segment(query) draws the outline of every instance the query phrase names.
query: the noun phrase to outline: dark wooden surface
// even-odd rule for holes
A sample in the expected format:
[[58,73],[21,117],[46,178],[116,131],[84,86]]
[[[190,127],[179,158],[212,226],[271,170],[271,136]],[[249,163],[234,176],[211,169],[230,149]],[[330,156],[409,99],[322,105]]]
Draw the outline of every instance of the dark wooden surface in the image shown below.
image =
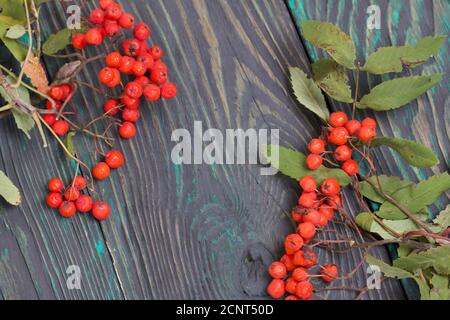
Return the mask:
[[[115,145],[127,154],[127,166],[112,174],[110,179],[96,184],[99,193],[112,204],[113,210],[111,219],[100,223],[89,217],[79,216],[66,221],[45,206],[46,181],[54,175],[68,179],[76,170],[54,142],[47,150],[42,148],[36,131],[29,140],[17,132],[12,119],[2,120],[0,127],[0,166],[18,185],[24,196],[23,204],[17,209],[2,203],[0,215],[0,299],[176,299],[253,299],[264,298],[268,279],[266,266],[281,255],[283,237],[292,229],[285,215],[296,202],[299,191],[296,182],[282,176],[260,176],[258,165],[173,165],[169,156],[174,143],[169,140],[173,129],[185,128],[192,132],[194,120],[203,121],[204,128],[232,129],[237,128],[279,128],[281,144],[304,151],[307,141],[318,133],[318,120],[295,102],[289,88],[287,66],[298,66],[308,71],[312,50],[304,46],[294,24],[302,19],[302,14],[338,23],[346,32],[351,24],[344,13],[337,17],[328,1],[293,2],[273,1],[227,1],[223,0],[197,1],[136,1],[121,1],[126,9],[153,26],[152,40],[164,48],[172,79],[180,87],[177,99],[143,107],[137,137],[130,141],[117,141]],[[448,132],[437,132],[436,124],[447,130],[446,87],[442,85],[412,108],[376,116],[384,126],[381,133],[417,138],[437,151],[443,163],[439,169],[448,169]],[[103,98],[83,88],[73,104],[82,119],[90,119],[100,114]],[[42,27],[46,35],[65,25],[66,14],[60,3],[54,1],[44,5]],[[385,171],[411,178],[430,173],[410,170],[394,155],[384,149],[379,166]],[[370,291],[364,298],[377,299],[402,299],[406,297],[398,281],[384,282],[382,289]],[[79,157],[90,165],[100,159],[94,152],[94,142],[88,137],[76,136]],[[69,265],[80,265],[82,290],[67,290],[65,271]],[[356,254],[349,256],[330,255],[320,252],[320,259],[335,261],[349,271],[360,259]],[[80,76],[82,80],[98,84],[95,71],[101,68],[103,62],[96,62]],[[391,29],[381,30],[379,43],[388,43],[398,26],[392,25]],[[53,74],[64,61],[45,59],[48,74]],[[362,269],[347,285],[364,286],[366,275]],[[351,292],[332,292],[327,298],[345,299],[355,297]],[[425,68],[446,68],[445,58],[439,57],[437,66],[429,64]],[[434,10],[434,23],[427,22],[428,29],[439,24],[439,11]],[[359,212],[354,200],[348,197],[348,208],[353,213]],[[105,51],[106,47],[87,50],[90,57]],[[388,260],[387,251],[381,248],[374,254]],[[399,117],[409,119],[402,127],[395,127]],[[346,12],[353,12],[350,4],[344,4]],[[413,122],[420,124],[420,129],[409,126]],[[91,1],[83,11],[94,7]],[[364,15],[364,8],[353,15]],[[427,124],[432,130],[422,130]]]

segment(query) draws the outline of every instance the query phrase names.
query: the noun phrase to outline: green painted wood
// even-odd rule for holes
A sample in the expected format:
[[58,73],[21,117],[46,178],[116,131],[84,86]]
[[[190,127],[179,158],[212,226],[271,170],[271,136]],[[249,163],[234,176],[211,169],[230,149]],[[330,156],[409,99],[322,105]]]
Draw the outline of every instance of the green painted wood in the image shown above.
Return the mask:
[[[351,36],[356,46],[358,60],[362,65],[366,56],[382,46],[400,45],[412,43],[425,36],[431,35],[448,34],[448,13],[450,8],[447,1],[333,1],[317,0],[311,1],[287,0],[287,4],[300,32],[300,26],[303,20],[313,19],[331,22],[337,25]],[[417,181],[437,173],[449,170],[449,138],[448,92],[444,80],[438,85],[410,105],[393,111],[376,113],[369,110],[358,110],[357,117],[361,119],[366,116],[374,117],[380,125],[379,135],[401,137],[417,141],[433,149],[439,157],[440,165],[424,170],[410,167],[398,154],[384,147],[374,150],[377,168],[384,174],[397,175],[412,181]],[[394,76],[420,74],[443,73],[445,80],[448,72],[448,41],[437,56],[424,65],[414,69],[405,71],[400,75],[389,74],[382,77],[364,74],[361,78],[360,97],[375,85]],[[381,14],[381,30],[371,30],[366,29],[367,10],[368,5],[379,5]],[[315,61],[325,55],[302,38],[311,61]],[[447,193],[431,208],[430,215],[436,214],[448,204],[450,195]],[[332,109],[351,111],[351,105],[329,101]],[[409,297],[417,297],[417,291],[413,284],[409,283],[405,287]],[[351,81],[352,87],[355,88],[355,80],[352,74]]]
[[[151,40],[165,48],[171,79],[179,85],[179,96],[174,100],[143,105],[136,138],[130,141],[118,140],[115,145],[126,153],[127,164],[105,181],[96,183],[97,192],[111,203],[113,210],[110,220],[99,223],[89,217],[80,216],[64,221],[52,210],[47,209],[39,198],[26,197],[22,206],[18,209],[6,207],[0,217],[0,243],[10,254],[0,262],[0,289],[4,299],[25,298],[83,298],[168,299],[245,299],[266,298],[265,288],[269,280],[266,271],[268,264],[281,255],[284,236],[293,230],[285,216],[295,204],[299,191],[296,182],[282,176],[261,176],[258,165],[173,165],[169,156],[174,143],[169,139],[174,129],[185,128],[192,132],[194,120],[202,121],[205,128],[217,128],[222,131],[228,128],[279,128],[282,144],[304,151],[307,141],[317,134],[318,120],[297,105],[289,89],[287,67],[297,65],[307,70],[309,63],[286,6],[282,2],[240,1],[137,1],[121,1],[125,9],[151,25],[154,34]],[[45,150],[40,147],[37,131],[27,143],[16,133],[12,119],[1,121],[0,165],[19,186],[25,195],[45,195],[45,182],[53,175],[61,175],[67,180],[74,170],[54,142]],[[104,99],[83,87],[71,106],[84,121],[100,115]],[[45,36],[65,25],[65,3],[53,1],[44,5],[42,26]],[[76,262],[81,263],[83,291],[66,290],[64,274],[67,264]],[[101,159],[94,149],[94,141],[87,136],[77,136],[75,140],[80,158],[90,165]],[[382,290],[372,290],[364,297],[374,299],[404,299],[403,291],[397,281],[388,281]],[[361,255],[339,256],[320,251],[320,261],[335,261],[347,272],[361,259]],[[98,60],[80,75],[81,80],[100,85],[95,72],[104,65]],[[346,285],[365,286],[365,270],[360,270]],[[50,75],[63,63],[52,58],[44,60]],[[332,292],[326,298],[346,299],[354,297],[352,292]],[[86,50],[89,57],[113,48],[103,46]],[[387,251],[381,248],[373,252],[377,257],[388,259]],[[83,13],[93,8],[92,2],[85,2]],[[24,144],[23,151],[18,155],[13,148]],[[351,199],[347,205],[353,212],[355,204]],[[105,124],[99,123],[97,129],[104,128]]]

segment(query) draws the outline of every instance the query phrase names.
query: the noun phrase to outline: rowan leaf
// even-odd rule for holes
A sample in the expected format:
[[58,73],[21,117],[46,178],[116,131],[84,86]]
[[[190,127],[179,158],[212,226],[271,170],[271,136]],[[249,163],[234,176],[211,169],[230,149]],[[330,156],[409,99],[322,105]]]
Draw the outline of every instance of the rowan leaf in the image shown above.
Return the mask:
[[442,79],[442,74],[434,74],[429,76],[416,76],[404,77],[386,81],[378,85],[371,89],[370,93],[366,95],[357,103],[357,107],[361,109],[369,108],[378,111],[384,111],[398,108],[409,103],[417,98],[431,88]]
[[[382,223],[399,234],[405,234],[411,231],[418,230],[419,227],[410,219],[397,220],[392,220],[382,219]],[[382,227],[383,226],[376,221],[374,221],[371,226],[370,231],[371,233],[375,233],[379,235],[383,239],[389,240],[391,239],[395,239],[395,237]],[[434,232],[439,232],[441,228],[429,225],[427,226]]]
[[[399,190],[392,194],[392,197],[408,210],[413,213],[418,213],[427,206],[435,202],[439,197],[443,193],[450,189],[450,175],[446,172],[433,176],[417,184],[408,186]],[[375,212],[379,217],[391,220],[398,220],[405,219],[407,216],[399,209],[391,203],[386,201],[382,205],[379,211]]]
[[430,294],[430,290],[431,290],[427,282],[418,277],[414,277],[414,279],[418,285],[420,293],[420,299],[423,300],[429,300],[431,299]]
[[24,1],[22,0],[0,0],[0,12],[1,14],[12,18],[18,20],[26,22],[26,14],[24,4],[23,6]]
[[[389,195],[391,195],[397,191],[408,186],[412,185],[412,183],[406,180],[402,180],[402,179],[396,176],[390,176],[382,175],[377,177],[373,176],[367,179],[372,183],[378,186],[378,181],[380,182],[383,192]],[[382,203],[386,200],[373,188],[370,183],[365,181],[361,183],[361,192],[363,196],[375,202]]]
[[66,28],[65,28],[49,36],[49,37],[45,42],[43,45],[42,49],[44,54],[48,55],[52,55],[63,49],[68,45],[70,44],[71,38],[71,30]]
[[371,214],[367,212],[362,212],[355,217],[355,220],[356,224],[364,230],[368,232],[370,232],[374,220]]
[[399,258],[393,261],[393,266],[406,270],[410,272],[415,272],[418,270],[433,267],[435,271],[439,274],[444,275],[450,275],[450,245],[444,245],[434,248],[418,253],[412,253],[406,257]]
[[70,131],[66,136],[64,139],[64,144],[72,156],[75,156],[76,152],[76,147],[73,141],[73,137],[77,134],[73,131]]
[[320,89],[317,85],[313,80],[308,78],[306,74],[299,68],[289,68],[291,80],[291,84],[295,95],[298,101],[304,106],[325,121],[329,116],[329,112],[326,106],[326,103],[323,95]]
[[10,204],[15,206],[19,205],[21,201],[21,197],[20,193],[18,189],[13,183],[5,174],[4,172],[0,170],[0,196],[4,198]]
[[308,20],[303,22],[301,28],[305,39],[314,45],[324,50],[339,64],[351,69],[355,69],[355,66],[354,62],[356,58],[356,52],[354,44],[350,36],[342,31],[339,27],[329,23],[315,20]]
[[23,64],[23,69],[25,74],[30,78],[32,84],[36,89],[44,94],[48,92],[49,88],[49,84],[46,73],[41,63],[39,58],[32,55],[25,61],[27,62]]
[[415,45],[409,45],[397,47],[384,47],[380,48],[375,52],[369,55],[363,68],[363,70],[374,74],[382,74],[392,72],[401,72],[404,66],[412,68],[417,66],[423,63],[431,57],[436,54],[445,42],[446,36],[428,36],[418,41]]
[[430,279],[430,283],[432,286],[432,288],[430,292],[430,298],[433,300],[450,300],[449,279],[449,277],[447,276],[437,274],[433,274],[432,278]]
[[5,45],[15,58],[20,62],[26,59],[27,52],[27,48],[24,47],[15,40],[9,38],[5,36],[9,28],[15,25],[21,24],[22,22],[5,15],[0,15],[0,39]]
[[71,82],[71,81],[77,74],[77,72],[80,67],[82,63],[79,59],[74,61],[70,62],[64,64],[57,72],[52,83],[52,85],[59,85],[65,83]]
[[441,211],[433,221],[433,222],[438,225],[443,229],[448,229],[446,228],[450,227],[450,203],[445,209]]
[[35,124],[35,122],[31,114],[26,113],[21,111],[16,108],[14,108],[11,110],[15,120],[17,127],[25,133],[29,140],[31,138],[30,133],[30,131],[34,128]]
[[12,39],[18,39],[23,36],[26,32],[25,26],[18,24],[9,28],[5,35],[7,38]]
[[411,273],[398,267],[392,266],[376,258],[369,254],[366,258],[366,262],[370,265],[374,265],[379,267],[381,272],[387,277],[392,278],[399,279],[414,278],[414,275]]
[[312,64],[312,68],[314,76],[314,79],[318,86],[332,98],[338,101],[349,103],[353,102],[351,90],[348,84],[349,80],[344,68],[331,59],[321,59]]
[[431,167],[438,164],[439,160],[432,150],[422,144],[415,141],[400,138],[388,137],[380,137],[378,138],[374,138],[371,143],[371,146],[375,147],[382,146],[387,146],[398,152],[410,165],[420,168],[426,168]]
[[[272,166],[276,168],[282,173],[298,181],[299,180],[306,175],[314,177],[320,184],[324,179],[333,177],[338,180],[341,186],[345,186],[350,183],[350,179],[341,169],[332,169],[322,166],[313,171],[308,169],[305,163],[306,157],[303,153],[287,148],[275,145],[269,145],[262,148],[263,155]],[[271,154],[278,155],[278,159]],[[278,149],[274,153],[274,148]]]

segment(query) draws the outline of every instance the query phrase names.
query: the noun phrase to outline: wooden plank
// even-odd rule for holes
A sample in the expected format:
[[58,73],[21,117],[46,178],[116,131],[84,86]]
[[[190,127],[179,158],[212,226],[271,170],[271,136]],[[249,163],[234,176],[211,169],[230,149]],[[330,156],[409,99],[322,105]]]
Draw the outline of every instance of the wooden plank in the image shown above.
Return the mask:
[[[169,155],[174,144],[169,140],[173,129],[185,128],[192,132],[194,120],[202,121],[205,128],[229,129],[280,128],[282,144],[302,150],[320,126],[315,117],[298,106],[289,89],[287,66],[294,65],[307,69],[309,64],[285,5],[281,2],[241,1],[122,1],[126,10],[152,25],[154,32],[153,40],[165,48],[171,79],[179,85],[180,94],[175,100],[142,107],[142,119],[138,126],[138,136],[131,141],[117,141],[116,146],[127,155],[127,165],[111,175],[110,179],[96,184],[98,193],[113,206],[112,218],[100,224],[87,217],[79,217],[66,221],[55,217],[56,213],[45,208],[42,203],[27,198],[22,208],[5,210],[6,223],[0,226],[0,237],[11,238],[7,227],[20,225],[17,220],[22,219],[22,230],[34,250],[21,250],[24,257],[11,258],[21,275],[18,286],[0,282],[0,290],[5,298],[23,297],[25,288],[36,287],[35,296],[53,298],[143,298],[234,299],[265,298],[265,287],[269,281],[266,271],[267,265],[281,255],[283,238],[292,228],[284,215],[295,204],[299,191],[295,182],[281,176],[261,176],[257,165],[173,165]],[[32,161],[25,151],[17,156],[12,147],[24,142],[13,131],[12,121],[8,120],[8,126],[1,126],[3,139],[0,143],[2,158],[1,166],[18,183],[25,195],[45,193],[44,186],[51,173],[68,178],[68,164],[53,142],[51,150],[42,151],[36,144],[37,133],[28,144],[35,157]],[[101,113],[102,98],[83,87],[74,103],[82,119],[93,118]],[[65,289],[65,269],[72,260],[81,263],[90,285],[79,292]],[[65,25],[64,10],[60,2],[48,2],[43,9],[43,28],[46,34]],[[90,165],[99,160],[91,139],[77,135],[76,139],[79,155]],[[374,299],[403,299],[403,292],[397,281],[389,281],[383,291],[371,291],[366,297]],[[332,256],[320,251],[319,259],[337,261],[347,272],[361,257],[356,255],[348,257]],[[96,71],[103,65],[99,60],[79,76],[82,80],[98,85]],[[51,75],[64,62],[46,58],[47,67]],[[366,274],[362,269],[353,280],[352,285],[365,285]],[[332,292],[327,298],[349,298],[354,295],[347,292]],[[106,51],[106,46],[86,50],[89,57]],[[17,252],[13,240],[8,240],[8,249]],[[386,251],[381,249],[375,255],[387,259]],[[50,163],[51,168],[42,169],[40,163]],[[30,212],[23,212],[26,205]],[[30,177],[29,171],[37,173]],[[97,129],[104,127],[100,122]]]
[[[449,8],[448,1],[432,1],[428,2],[420,1],[332,1],[318,0],[312,1],[288,0],[287,4],[300,32],[301,22],[308,19],[315,19],[334,23],[350,34],[357,48],[358,61],[364,61],[364,57],[382,46],[401,45],[408,43],[414,43],[423,36],[446,34],[445,15]],[[369,110],[358,110],[358,118],[369,116],[375,118],[380,126],[379,135],[401,137],[417,141],[433,149],[440,160],[440,164],[430,169],[423,170],[410,167],[399,155],[387,148],[382,147],[375,150],[374,155],[378,169],[384,174],[397,175],[414,182],[440,172],[448,171],[449,167],[449,138],[448,94],[444,81],[409,105],[393,111],[376,113]],[[422,66],[412,70],[406,70],[401,75],[441,73],[448,74],[448,42],[434,59]],[[366,28],[367,11],[368,5],[379,5],[381,15],[381,29],[371,31]],[[360,97],[375,85],[394,76],[390,74],[383,77],[363,74],[361,78],[359,95]],[[435,214],[444,208],[449,201],[450,193],[442,196],[437,203],[431,207],[430,214]],[[304,42],[311,61],[315,61],[325,55],[310,44]],[[351,105],[330,101],[333,110],[345,110],[350,113]],[[355,80],[352,74],[351,83],[355,88]],[[410,296],[415,293],[410,292]]]

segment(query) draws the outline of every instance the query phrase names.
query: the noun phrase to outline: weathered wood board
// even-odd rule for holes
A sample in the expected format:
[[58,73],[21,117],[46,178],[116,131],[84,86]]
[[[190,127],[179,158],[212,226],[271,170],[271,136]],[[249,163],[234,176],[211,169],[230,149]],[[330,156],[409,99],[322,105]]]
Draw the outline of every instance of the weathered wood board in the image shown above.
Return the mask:
[[[179,85],[179,94],[176,99],[142,107],[142,118],[138,124],[138,136],[130,141],[117,141],[115,145],[127,155],[127,165],[112,174],[110,179],[96,184],[98,191],[114,208],[110,219],[101,223],[82,215],[66,221],[45,206],[46,181],[53,176],[62,176],[67,182],[74,173],[76,167],[67,160],[54,141],[48,149],[42,149],[37,131],[29,141],[16,130],[12,119],[1,120],[0,166],[18,185],[25,196],[23,205],[15,209],[4,204],[0,217],[0,298],[9,299],[253,299],[264,298],[268,278],[265,267],[281,255],[283,237],[292,230],[286,215],[295,204],[299,191],[296,182],[282,176],[261,176],[259,165],[173,165],[170,156],[174,144],[170,139],[173,130],[179,128],[193,129],[194,121],[202,121],[204,128],[231,129],[280,129],[281,144],[303,151],[308,140],[317,135],[319,124],[316,118],[297,104],[290,93],[287,66],[298,66],[308,71],[310,59],[304,48],[289,10],[295,14],[293,4],[280,1],[173,0],[163,1],[120,1],[124,8],[153,27],[152,41],[164,47],[171,80]],[[104,98],[83,87],[72,105],[81,118],[89,119],[100,115]],[[44,5],[42,27],[45,36],[64,26],[67,17],[64,6],[57,0]],[[404,299],[405,295],[398,281],[388,280],[383,285],[383,290],[372,290],[364,297],[372,299]],[[90,165],[99,160],[92,138],[75,136],[79,156]],[[434,131],[429,133],[418,130],[419,136],[441,146],[441,159],[448,160],[446,135]],[[82,290],[68,290],[66,269],[71,265],[81,266]],[[346,257],[321,252],[319,259],[335,261],[349,271],[361,258],[356,254]],[[424,110],[418,115],[409,115],[419,123],[448,124],[436,108],[432,115]],[[95,70],[102,68],[103,62],[98,61],[80,75],[81,80],[100,85]],[[415,172],[383,161],[380,168],[411,177]],[[65,61],[47,57],[45,63],[49,74],[53,74]],[[346,285],[365,286],[367,274],[362,269]],[[331,292],[327,298],[345,299],[355,297],[352,292]],[[103,46],[86,50],[89,57],[112,49]],[[357,213],[357,204],[350,198],[347,202],[351,213]],[[314,10],[328,12],[324,2],[318,1]],[[387,115],[377,115],[379,122],[394,123]],[[387,251],[381,248],[374,254],[388,260]],[[399,158],[386,151],[386,158],[400,164]],[[88,0],[83,9],[84,13],[93,8],[93,2]],[[414,130],[406,126],[389,130]],[[330,14],[329,22],[336,18]]]

